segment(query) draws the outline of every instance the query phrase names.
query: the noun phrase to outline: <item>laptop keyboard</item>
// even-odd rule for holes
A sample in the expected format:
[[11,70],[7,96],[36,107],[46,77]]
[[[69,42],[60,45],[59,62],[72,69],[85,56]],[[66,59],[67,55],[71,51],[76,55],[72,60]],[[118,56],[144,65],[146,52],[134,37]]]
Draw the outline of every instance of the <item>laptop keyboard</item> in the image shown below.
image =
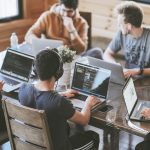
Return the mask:
[[15,85],[19,84],[19,82],[8,78],[3,76],[0,76],[0,81],[6,81],[4,82],[10,85]]
[[76,95],[72,98],[78,99],[84,101],[86,100],[88,96],[80,94],[74,94]]

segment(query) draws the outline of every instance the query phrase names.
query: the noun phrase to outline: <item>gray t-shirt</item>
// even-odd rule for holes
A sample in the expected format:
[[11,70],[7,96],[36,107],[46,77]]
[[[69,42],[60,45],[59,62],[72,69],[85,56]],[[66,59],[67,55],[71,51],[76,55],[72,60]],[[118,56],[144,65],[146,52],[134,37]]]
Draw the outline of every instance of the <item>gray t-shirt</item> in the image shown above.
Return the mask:
[[146,28],[144,28],[143,31],[142,36],[138,38],[137,39],[133,37],[133,36],[129,34],[125,35],[122,34],[121,31],[118,31],[113,39],[109,45],[109,48],[116,53],[122,49],[124,53],[126,61],[126,67],[129,68],[140,68],[138,67],[150,68],[150,29]]

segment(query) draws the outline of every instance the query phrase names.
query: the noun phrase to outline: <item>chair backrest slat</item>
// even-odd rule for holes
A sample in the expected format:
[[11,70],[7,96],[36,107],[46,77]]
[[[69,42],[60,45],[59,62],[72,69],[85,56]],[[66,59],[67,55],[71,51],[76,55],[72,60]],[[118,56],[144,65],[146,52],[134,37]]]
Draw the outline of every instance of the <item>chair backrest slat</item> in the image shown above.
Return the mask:
[[22,123],[17,121],[13,119],[11,119],[10,122],[10,124],[13,135],[15,135],[15,136],[20,138],[28,142],[34,143],[34,144],[43,146],[44,148],[46,145],[46,144],[44,140],[43,130],[41,129],[29,126],[30,125],[22,124]]
[[46,150],[48,149],[44,148],[31,144],[21,140],[18,138],[14,138],[14,142],[15,144],[16,150]]
[[[42,118],[41,113],[42,115],[43,111],[41,111],[30,108],[27,109],[27,107],[21,105],[18,101],[14,101],[14,100],[13,98],[11,103],[7,103],[7,111],[9,116],[18,120],[25,122],[25,123],[30,124],[34,126],[38,126],[40,128],[42,125]],[[13,105],[14,104],[16,105]],[[37,113],[38,112],[40,113]]]

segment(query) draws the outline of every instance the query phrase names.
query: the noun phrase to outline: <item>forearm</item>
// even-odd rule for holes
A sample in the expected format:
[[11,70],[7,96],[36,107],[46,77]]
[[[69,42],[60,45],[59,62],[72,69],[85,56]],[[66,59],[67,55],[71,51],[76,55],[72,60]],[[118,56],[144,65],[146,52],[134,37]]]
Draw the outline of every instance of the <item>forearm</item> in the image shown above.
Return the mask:
[[81,112],[80,112],[76,110],[74,115],[69,119],[70,121],[83,125],[87,125],[90,119],[90,117],[91,111],[89,106],[84,106],[84,107]]
[[46,32],[45,31],[45,24],[43,20],[43,22],[41,21],[37,21],[27,32],[25,36],[25,41],[26,41],[31,44],[32,44],[32,39],[35,38],[41,38],[42,33]]
[[89,105],[85,105],[82,110],[81,112],[85,119],[85,122],[87,125],[90,119],[91,113],[91,107]]
[[25,41],[28,43],[32,44],[32,40],[35,38],[40,38],[41,36],[40,32],[39,34],[38,34],[32,30],[29,30],[25,36]]
[[87,48],[87,42],[82,40],[80,36],[79,35],[76,30],[71,31],[73,32],[69,32],[70,35],[71,47],[76,50],[77,54],[79,54],[86,50]]
[[116,63],[113,52],[109,49],[106,49],[105,53],[104,51],[103,59],[110,62],[115,63]]
[[144,68],[143,71],[143,75],[150,75],[150,68]]

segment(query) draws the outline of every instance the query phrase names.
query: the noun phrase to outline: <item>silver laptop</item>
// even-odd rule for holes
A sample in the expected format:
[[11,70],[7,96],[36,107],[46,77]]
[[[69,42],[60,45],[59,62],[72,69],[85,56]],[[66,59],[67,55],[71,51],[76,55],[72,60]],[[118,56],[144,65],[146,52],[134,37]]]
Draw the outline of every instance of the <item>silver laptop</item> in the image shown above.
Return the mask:
[[33,55],[36,56],[39,52],[47,47],[54,48],[56,48],[63,45],[63,41],[59,40],[55,40],[42,38],[33,38],[32,43]]
[[141,112],[146,108],[150,108],[150,101],[143,100],[139,100],[136,93],[135,87],[133,81],[134,80],[130,77],[127,81],[123,89],[123,95],[127,110],[129,117],[129,119],[137,121],[143,121],[150,122],[150,118],[149,120],[141,116]]
[[102,60],[87,56],[88,57],[82,57],[82,59],[78,61],[80,61],[82,63],[87,64],[93,66],[101,67],[106,69],[111,70],[111,75],[110,82],[115,83],[113,84],[117,84],[123,86],[125,84],[125,80],[123,72],[123,68],[120,64],[116,64],[112,63]]
[[6,92],[10,92],[20,87],[22,82],[28,82],[30,75],[30,74],[32,70],[32,66],[34,57],[28,55],[20,52],[9,49],[7,49],[6,54],[1,67],[0,72],[0,80],[3,80],[5,83],[3,89]]
[[[75,98],[73,98],[72,102],[74,106],[75,107],[81,109],[83,108],[85,101],[86,97],[89,95],[93,95],[97,97],[100,101],[101,102],[97,105],[101,105],[104,101],[105,102],[107,98],[107,94],[111,72],[110,70],[99,67],[98,67],[87,65],[80,63],[76,62],[75,65],[73,77],[71,88],[75,90],[76,90],[83,95],[87,95],[85,97],[85,99],[81,97],[81,99]],[[94,106],[93,109],[93,110],[98,107],[96,106]]]

